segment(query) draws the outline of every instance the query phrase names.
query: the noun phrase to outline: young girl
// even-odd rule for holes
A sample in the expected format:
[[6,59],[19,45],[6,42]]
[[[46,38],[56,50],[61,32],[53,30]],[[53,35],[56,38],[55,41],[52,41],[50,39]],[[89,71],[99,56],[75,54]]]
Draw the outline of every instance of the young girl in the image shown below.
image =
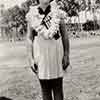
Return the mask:
[[67,33],[65,27],[64,19],[63,18],[63,14],[61,10],[60,10],[56,7],[52,6],[51,0],[39,0],[38,3],[38,5],[34,7],[30,7],[30,10],[26,16],[26,17],[28,24],[28,32],[27,37],[28,43],[29,57],[31,64],[39,79],[43,96],[43,100],[63,100],[63,71],[68,67],[69,63],[69,42]]

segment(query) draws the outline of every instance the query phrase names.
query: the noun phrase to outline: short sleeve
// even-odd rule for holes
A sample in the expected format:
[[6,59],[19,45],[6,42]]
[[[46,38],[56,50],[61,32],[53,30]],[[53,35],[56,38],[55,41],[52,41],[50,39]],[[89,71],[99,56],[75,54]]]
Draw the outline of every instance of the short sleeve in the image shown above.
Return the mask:
[[31,5],[29,8],[29,12],[27,13],[25,17],[26,17],[26,21],[31,23],[31,18],[32,20],[31,15],[32,17],[33,7]]
[[34,23],[34,19],[36,16],[38,12],[37,11],[37,6],[31,6],[29,12],[27,13],[25,17],[26,17],[26,21],[31,24],[30,25],[31,27]]
[[30,22],[30,18],[31,20],[30,16],[30,12],[28,12],[25,17],[26,17],[26,21]]

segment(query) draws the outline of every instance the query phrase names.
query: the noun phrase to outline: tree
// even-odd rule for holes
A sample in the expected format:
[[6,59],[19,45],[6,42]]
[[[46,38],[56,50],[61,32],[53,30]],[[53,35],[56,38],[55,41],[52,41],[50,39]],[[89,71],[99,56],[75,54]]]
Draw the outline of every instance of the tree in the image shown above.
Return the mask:
[[100,27],[98,24],[96,20],[92,21],[87,21],[87,22],[83,24],[83,30],[88,31],[94,30],[98,30]]
[[60,3],[61,1],[63,5],[61,5],[61,10],[62,8],[65,12],[66,10],[66,14],[67,13],[69,17],[76,16],[78,15],[79,5],[76,1],[75,3],[75,0],[61,0]]
[[100,0],[96,0],[95,4],[96,2],[96,4],[100,4]]
[[21,6],[21,7],[25,12],[26,14],[29,10],[29,8],[30,6],[35,4],[36,2],[36,0],[27,0],[27,1],[22,3]]
[[79,2],[78,0],[79,6],[79,11],[85,10],[87,6],[86,3],[86,1],[84,0],[80,0]]

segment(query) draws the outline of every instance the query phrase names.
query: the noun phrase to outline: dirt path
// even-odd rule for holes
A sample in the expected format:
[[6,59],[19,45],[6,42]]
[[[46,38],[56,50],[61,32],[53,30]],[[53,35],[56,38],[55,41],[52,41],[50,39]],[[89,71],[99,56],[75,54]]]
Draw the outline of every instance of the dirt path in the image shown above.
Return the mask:
[[[71,57],[71,62],[72,70],[70,66],[64,76],[64,88],[65,100],[78,100],[77,98],[84,98],[82,99],[78,99],[81,100],[100,100],[99,96],[100,90],[100,53],[99,55],[100,47],[100,42],[99,38],[94,38],[96,39],[91,38],[93,39],[72,40],[70,41],[71,45],[71,52],[70,59]],[[13,99],[14,100],[40,100],[41,96],[40,88],[39,83],[36,77],[31,71],[29,68],[23,68],[23,65],[27,66],[27,54],[26,49],[24,45],[24,43],[20,43],[12,44],[4,43],[6,44],[0,44],[0,87],[0,96],[5,96]],[[85,98],[86,96],[88,99]],[[12,46],[13,44],[13,48]]]

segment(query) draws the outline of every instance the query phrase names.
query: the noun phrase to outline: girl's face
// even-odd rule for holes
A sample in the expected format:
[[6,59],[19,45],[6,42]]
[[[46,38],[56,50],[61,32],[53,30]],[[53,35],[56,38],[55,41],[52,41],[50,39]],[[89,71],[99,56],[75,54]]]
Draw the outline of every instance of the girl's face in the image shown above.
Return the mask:
[[39,3],[43,5],[48,5],[50,2],[50,0],[39,0]]

